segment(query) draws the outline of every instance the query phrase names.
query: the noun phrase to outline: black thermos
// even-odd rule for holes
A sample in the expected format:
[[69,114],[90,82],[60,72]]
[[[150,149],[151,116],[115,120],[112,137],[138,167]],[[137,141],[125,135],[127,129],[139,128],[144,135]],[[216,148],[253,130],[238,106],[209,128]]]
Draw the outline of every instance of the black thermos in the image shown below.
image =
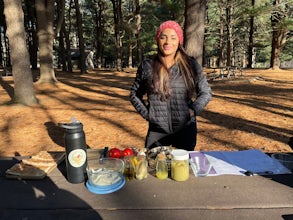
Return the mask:
[[86,173],[87,160],[86,151],[86,145],[85,134],[83,130],[83,124],[78,121],[74,121],[71,123],[59,124],[60,127],[65,128],[65,133],[64,137],[66,150],[66,162],[67,180],[71,183],[79,183],[84,182]]

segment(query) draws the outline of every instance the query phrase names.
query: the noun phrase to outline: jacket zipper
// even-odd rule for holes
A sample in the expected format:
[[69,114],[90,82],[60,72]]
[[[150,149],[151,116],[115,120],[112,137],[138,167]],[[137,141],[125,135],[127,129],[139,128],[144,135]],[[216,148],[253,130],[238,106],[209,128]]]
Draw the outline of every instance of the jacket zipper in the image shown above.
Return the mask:
[[167,110],[168,124],[169,129],[170,133],[173,133],[172,123],[172,119],[171,106],[170,101],[171,103],[171,99],[169,97],[167,104]]

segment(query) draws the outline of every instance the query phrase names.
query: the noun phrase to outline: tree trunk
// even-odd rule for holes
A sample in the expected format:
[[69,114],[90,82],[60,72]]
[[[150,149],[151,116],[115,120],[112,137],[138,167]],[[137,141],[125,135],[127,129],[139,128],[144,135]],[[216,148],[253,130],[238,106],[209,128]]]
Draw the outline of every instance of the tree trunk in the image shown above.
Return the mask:
[[280,61],[279,61],[281,54],[283,48],[286,42],[286,39],[288,31],[288,26],[282,26],[280,25],[282,22],[288,15],[289,6],[286,3],[285,5],[283,0],[274,0],[273,3],[274,8],[272,14],[271,18],[272,34],[272,46],[271,57],[271,61],[270,65],[272,69],[279,69]]
[[115,38],[115,45],[117,53],[116,64],[117,69],[118,71],[122,71],[122,31],[123,33],[122,24],[122,13],[121,4],[122,4],[121,0],[111,0],[113,5],[114,19]]
[[85,54],[85,50],[83,34],[82,20],[82,16],[80,12],[80,9],[78,0],[74,0],[76,13],[77,24],[78,36],[79,44],[80,60],[81,64],[80,65],[80,72],[82,73],[86,73],[86,69],[85,60],[86,59]]
[[[253,67],[253,51],[254,43],[253,41],[254,37],[253,39],[254,31],[254,15],[251,15],[250,18],[250,26],[249,37],[248,54],[248,66],[246,67],[251,68]],[[251,5],[253,9],[255,5],[255,0],[251,0]]]
[[102,20],[103,18],[102,13],[105,8],[105,4],[103,0],[98,0],[96,4],[97,4],[98,7],[95,7],[95,11],[96,29],[96,36],[97,40],[96,45],[96,56],[97,68],[101,68],[102,66],[102,56],[103,46],[102,42],[103,32]]
[[[130,30],[128,36],[129,36],[128,43],[128,67],[132,68],[133,66],[133,51],[135,47],[141,47],[139,38],[140,34],[141,26],[141,20],[140,7],[139,0],[135,0],[130,7],[133,10],[129,12],[133,15],[129,17],[128,22],[128,26],[127,30]],[[138,52],[138,57],[140,57],[141,58],[139,53]],[[136,39],[135,41],[131,39]]]
[[62,65],[62,71],[68,71],[67,65],[66,52],[67,54],[65,47],[65,42],[64,44],[65,38],[65,24],[64,22],[61,26],[61,29],[59,33],[60,33],[59,38],[59,56],[58,56],[60,61],[59,61]]
[[184,45],[188,54],[191,56],[195,57],[199,63],[199,64],[203,65],[203,52],[204,38],[205,18],[206,4],[206,0],[185,0],[185,20],[184,29],[185,43]]
[[224,30],[224,5],[223,0],[220,0],[218,4],[220,12],[220,22],[219,26],[220,24],[219,31],[219,53],[218,66],[221,67],[223,66],[223,59],[224,55],[223,53],[224,49],[223,46]]
[[[3,59],[2,52],[3,54],[2,44],[0,44],[0,68],[4,68],[3,67],[2,63],[3,65]],[[1,33],[0,35],[0,42],[3,42],[4,41],[4,37]]]
[[128,47],[128,67],[131,68],[133,67],[133,58],[132,60],[133,54],[133,48],[129,40]]
[[17,103],[30,106],[36,104],[37,101],[34,90],[32,74],[30,67],[30,61],[29,54],[27,48],[25,35],[24,24],[24,16],[22,8],[22,0],[4,0],[4,13],[6,18],[7,30],[7,34],[9,39],[9,43],[11,54],[12,71],[14,80],[14,97],[13,99],[14,103]]
[[227,0],[226,17],[226,22],[227,40],[227,50],[226,48],[227,56],[227,61],[226,65],[229,66],[231,66],[231,60],[233,52],[232,51],[233,46],[231,45],[233,44],[232,39],[232,31],[231,14],[232,7],[231,4],[231,0]]
[[58,17],[55,31],[55,36],[57,36],[60,31],[62,27],[63,22],[64,24],[65,10],[65,0],[58,0],[57,3],[58,12],[57,10]]
[[57,50],[58,54],[58,68],[61,68],[62,66],[62,71],[67,71],[66,55],[65,44],[64,45],[65,40],[64,31],[65,33],[64,27],[65,27],[64,23],[65,5],[65,1],[63,0],[57,2],[57,7],[58,21],[57,26],[55,30],[55,36],[58,36],[59,45],[59,49]]
[[54,32],[53,28],[54,14],[54,0],[38,0],[35,1],[37,16],[38,28],[39,49],[40,71],[40,78],[37,83],[56,83],[57,81],[54,70],[53,65],[53,50]]
[[135,0],[135,9],[136,25],[136,33],[135,33],[137,44],[138,61],[136,61],[140,64],[141,63],[143,58],[142,55],[142,47],[140,39],[141,25],[141,15],[140,4],[139,0]]
[[69,72],[73,72],[73,69],[71,57],[71,47],[69,35],[71,28],[71,19],[70,19],[72,0],[70,0],[69,4],[69,8],[67,22],[68,20],[68,29],[67,31],[66,22],[63,22],[63,30],[65,39],[66,51],[66,55],[67,67]]
[[33,0],[26,0],[27,12],[27,20],[29,21],[26,21],[26,31],[28,35],[28,43],[30,58],[31,68],[35,70],[38,68],[38,42],[36,30],[37,24],[36,18],[36,14],[33,5],[34,4]]
[[219,55],[218,66],[221,67],[223,66],[223,40],[224,28],[223,23],[220,24],[219,35]]

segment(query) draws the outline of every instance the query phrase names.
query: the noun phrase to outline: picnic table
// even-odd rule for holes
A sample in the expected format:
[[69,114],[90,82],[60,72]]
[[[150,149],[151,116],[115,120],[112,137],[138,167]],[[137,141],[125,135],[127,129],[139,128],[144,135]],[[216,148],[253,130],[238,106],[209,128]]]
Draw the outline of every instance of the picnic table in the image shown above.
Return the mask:
[[66,166],[64,161],[46,177],[41,180],[27,180],[7,179],[4,171],[17,162],[20,158],[0,158],[0,187],[1,191],[0,204],[0,219],[45,219],[101,219],[108,220],[139,219],[143,220],[150,219],[174,219],[178,220],[193,219],[245,219],[284,220],[293,219],[293,175],[289,174],[260,176],[262,175],[248,176],[226,175],[202,177],[196,177],[191,173],[190,178],[184,182],[177,182],[171,179],[159,180],[151,175],[142,181],[134,180],[126,182],[123,188],[113,193],[102,195],[93,194],[87,190],[84,183],[74,184],[69,183],[66,178]]
[[0,78],[10,76],[12,76],[12,69],[10,68],[6,68],[8,67],[1,68],[1,65],[0,67]]
[[[239,75],[242,76],[243,74],[243,68],[239,66],[222,66],[220,67],[215,67],[211,68],[214,70],[211,72],[207,73],[208,78],[211,78],[213,80],[221,78],[223,80],[225,78],[229,80],[230,79],[233,77],[234,80],[238,74]],[[218,70],[219,68],[219,72]]]

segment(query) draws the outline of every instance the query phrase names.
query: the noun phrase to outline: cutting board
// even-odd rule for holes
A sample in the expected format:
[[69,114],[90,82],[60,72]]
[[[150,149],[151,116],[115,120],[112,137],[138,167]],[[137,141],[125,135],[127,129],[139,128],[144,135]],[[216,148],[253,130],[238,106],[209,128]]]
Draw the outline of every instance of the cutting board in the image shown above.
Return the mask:
[[20,163],[17,163],[7,170],[6,171],[6,176],[7,178],[16,179],[43,179],[63,161],[65,157],[65,152],[54,152],[42,151],[30,157],[30,158],[22,160]]

